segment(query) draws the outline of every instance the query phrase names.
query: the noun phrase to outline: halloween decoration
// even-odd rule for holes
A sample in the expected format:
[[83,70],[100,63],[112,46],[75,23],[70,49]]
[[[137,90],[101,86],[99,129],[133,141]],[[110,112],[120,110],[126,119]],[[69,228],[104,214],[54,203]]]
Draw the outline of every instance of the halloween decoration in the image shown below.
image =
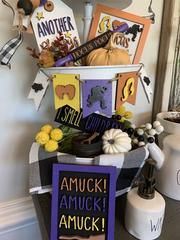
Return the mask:
[[118,33],[113,33],[113,34],[110,38],[108,43],[105,47],[96,49],[90,52],[86,59],[86,65],[94,66],[103,65],[114,65],[129,64],[131,63],[129,55],[126,49],[120,49],[115,46],[115,40],[120,33],[116,32]]
[[55,91],[56,91],[56,95],[61,99],[65,98],[64,97],[64,95],[67,95],[70,100],[72,100],[75,96],[75,90],[76,90],[74,85],[70,84],[69,84],[65,86],[63,85],[57,85]]
[[[42,6],[39,7],[35,9],[33,13],[31,18],[31,22],[33,30],[37,43],[40,52],[43,48],[41,47],[44,42],[48,42],[50,46],[59,34],[60,33],[67,41],[65,42],[69,50],[71,50],[75,48],[77,44],[80,45],[80,40],[73,12],[73,10],[67,5],[62,1],[56,0],[52,0],[54,1],[49,1],[43,2]],[[57,57],[60,59],[61,55]],[[73,42],[73,46],[72,48],[72,44]],[[62,40],[61,45],[63,42]]]
[[51,236],[50,240],[106,240],[110,240],[114,239],[115,205],[115,197],[116,175],[116,168],[111,166],[107,167],[99,166],[88,166],[64,164],[54,164],[52,172],[53,172],[52,195]]
[[112,114],[112,82],[108,80],[103,80],[102,78],[99,82],[92,80],[88,79],[90,80],[85,80],[82,85],[82,99],[83,117],[85,117],[91,114],[92,113],[97,111],[106,115],[107,116],[111,116]]
[[[94,11],[93,19],[89,33],[89,35],[88,39],[92,39],[96,37],[106,31],[115,29],[121,25],[123,23],[127,23],[129,28],[125,31],[125,35],[124,48],[128,50],[130,55],[131,63],[138,64],[140,61],[142,53],[150,26],[151,24],[151,20],[147,18],[146,18],[133,14],[108,6],[101,4],[96,4],[95,13]],[[122,48],[122,46],[118,47]],[[125,1],[120,1],[123,2]]]
[[126,102],[131,103],[129,104],[135,105],[136,101],[137,90],[138,84],[138,80],[139,74],[136,72],[125,72],[127,73],[122,73],[117,75],[117,80],[116,97],[116,109],[117,111],[120,107],[122,105]]
[[[94,49],[96,49],[105,45],[108,41],[110,37],[113,33],[113,31],[110,30],[106,32],[91,40],[77,48],[72,51],[64,58],[58,60],[55,64],[56,67],[62,66],[66,63],[70,61],[76,61],[84,57]],[[124,23],[119,27],[114,30],[114,32],[124,32],[128,29],[128,24]]]
[[43,88],[42,84],[34,83],[32,86],[32,90],[33,88],[35,92],[41,91]]
[[72,138],[72,150],[73,154],[74,154],[79,157],[93,157],[98,155],[102,153],[102,142],[101,138],[98,133],[88,134],[81,133],[76,136]]
[[[79,78],[81,77],[77,74],[54,74],[53,77],[53,85],[54,97],[55,109],[62,107],[67,104],[73,108],[77,111],[80,111],[80,83]],[[71,121],[73,120],[72,118]]]
[[131,119],[133,117],[133,113],[130,111],[126,111],[125,105],[124,107],[123,105],[121,106],[116,110],[115,115],[113,115],[113,118],[121,122],[125,122],[127,120]]
[[119,129],[111,129],[106,131],[102,137],[103,141],[103,149],[105,153],[112,154],[122,153],[130,151],[132,146],[131,145],[131,139],[128,135],[128,134]]
[[141,32],[142,32],[143,28],[140,28],[140,25],[136,24],[135,24],[127,30],[126,34],[131,34],[132,36],[131,40],[134,42],[136,39],[138,33]]

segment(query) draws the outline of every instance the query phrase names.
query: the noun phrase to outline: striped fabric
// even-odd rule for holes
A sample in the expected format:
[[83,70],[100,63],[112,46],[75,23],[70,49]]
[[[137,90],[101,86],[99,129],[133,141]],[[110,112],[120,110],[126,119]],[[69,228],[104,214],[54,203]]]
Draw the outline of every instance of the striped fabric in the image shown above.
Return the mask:
[[9,63],[11,59],[15,53],[18,48],[21,44],[23,40],[23,34],[20,32],[16,37],[10,40],[4,45],[0,51],[0,61],[2,65],[8,65],[10,68],[10,63]]
[[117,175],[116,196],[120,196],[130,190],[141,170],[144,164],[146,159],[148,158],[149,152],[145,147],[142,147],[132,151],[125,154],[108,155],[104,154],[94,158],[78,158],[72,155],[60,153],[59,152],[51,153],[46,153],[37,143],[33,143],[31,149],[29,159],[29,165],[30,163],[29,171],[29,191],[31,194],[35,193],[39,194],[47,192],[51,192],[52,176],[52,165],[55,163],[80,164],[95,165],[102,165],[106,166],[109,165],[117,167]]

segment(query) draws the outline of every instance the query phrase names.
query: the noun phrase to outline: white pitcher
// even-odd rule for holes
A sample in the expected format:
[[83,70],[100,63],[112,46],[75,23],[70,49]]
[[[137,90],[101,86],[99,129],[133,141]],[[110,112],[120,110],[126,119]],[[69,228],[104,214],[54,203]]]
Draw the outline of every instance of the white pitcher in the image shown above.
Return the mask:
[[173,134],[165,137],[163,141],[163,151],[165,155],[165,160],[163,165],[161,169],[157,174],[157,181],[156,188],[163,194],[171,198],[176,200],[180,200],[180,135]]

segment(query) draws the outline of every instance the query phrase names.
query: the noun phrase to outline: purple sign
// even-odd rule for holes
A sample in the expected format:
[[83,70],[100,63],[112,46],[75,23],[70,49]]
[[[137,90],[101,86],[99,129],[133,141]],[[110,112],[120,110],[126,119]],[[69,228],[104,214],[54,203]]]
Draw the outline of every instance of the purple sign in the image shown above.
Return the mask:
[[73,238],[77,239],[102,240],[110,240],[114,239],[115,204],[116,168],[114,167],[90,166],[59,164],[53,164],[53,180],[52,203],[51,233],[51,240],[66,239]]
[[82,89],[82,103],[83,113],[83,117],[85,117],[97,111],[106,115],[107,116],[111,116],[112,114],[112,82],[109,80],[86,80],[83,82]]

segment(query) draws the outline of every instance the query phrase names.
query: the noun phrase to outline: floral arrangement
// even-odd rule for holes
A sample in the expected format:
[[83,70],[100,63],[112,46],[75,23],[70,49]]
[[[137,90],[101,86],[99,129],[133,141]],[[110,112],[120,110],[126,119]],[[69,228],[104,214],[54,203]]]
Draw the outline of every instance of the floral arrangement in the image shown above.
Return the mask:
[[37,143],[44,147],[45,151],[50,152],[52,152],[58,150],[58,144],[63,138],[63,133],[61,129],[57,128],[53,128],[52,125],[48,124],[47,124],[43,126],[42,126],[39,132],[36,134],[35,139]]
[[78,133],[72,129],[68,127],[62,125],[59,127],[54,127],[50,124],[46,124],[41,127],[40,131],[36,133],[35,139],[36,143],[37,143],[43,147],[46,152],[50,152],[59,151],[68,153],[71,152],[71,144],[72,138]]
[[78,144],[78,151],[81,147],[83,148],[91,145],[97,142],[102,142],[101,148],[103,153],[110,154],[124,153],[132,150],[146,145],[146,144],[155,142],[157,135],[161,134],[164,130],[163,126],[161,125],[159,121],[154,121],[153,124],[147,123],[138,127],[129,120],[134,116],[132,112],[126,110],[125,106],[122,105],[115,113],[111,118],[122,123],[122,129],[116,129],[112,128],[107,130],[100,134],[96,133],[87,134],[86,132],[76,131],[66,126],[62,125],[57,128],[49,124],[43,125],[40,130],[35,137],[36,142],[42,146],[46,152],[50,152],[59,151],[61,152],[72,153],[73,146],[74,142],[73,138],[76,139],[73,137],[83,136],[82,140]]
[[123,122],[128,121],[128,120],[133,118],[133,113],[130,111],[126,111],[125,105],[124,107],[123,105],[121,106],[116,110],[115,115],[113,115],[113,118],[118,120],[119,121],[123,123]]

